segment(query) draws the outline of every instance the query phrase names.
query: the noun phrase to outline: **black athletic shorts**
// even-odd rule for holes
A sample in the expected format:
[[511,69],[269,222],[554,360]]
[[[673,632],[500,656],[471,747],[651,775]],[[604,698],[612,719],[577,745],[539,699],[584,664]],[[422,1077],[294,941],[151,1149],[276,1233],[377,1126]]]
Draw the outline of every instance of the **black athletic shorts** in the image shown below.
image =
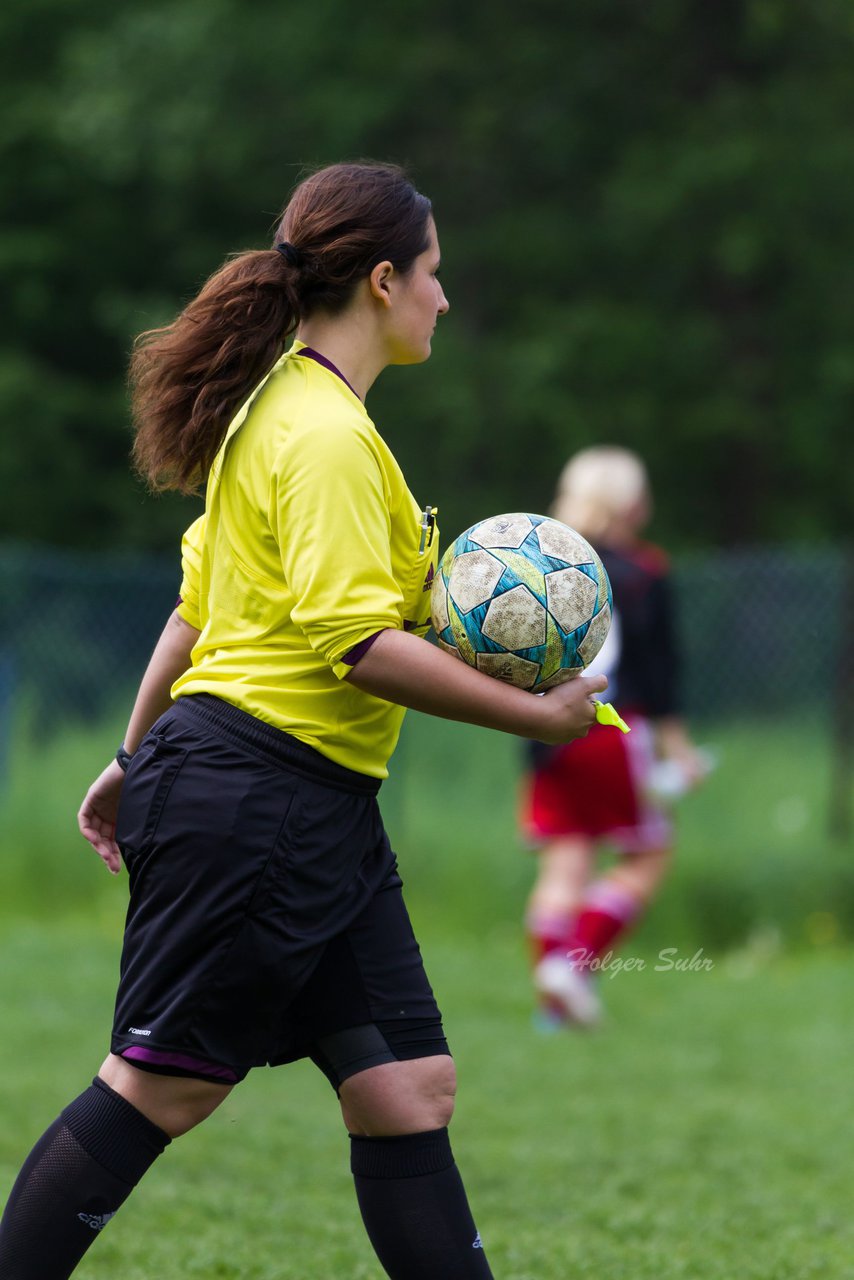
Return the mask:
[[154,726],[133,756],[122,791],[116,835],[129,875],[130,893],[111,1050],[144,1070],[230,1082],[241,1080],[252,1067],[312,1057],[336,1087],[351,1074],[380,1063],[450,1052],[402,896],[401,882],[377,805],[379,781],[344,768],[283,732],[213,696],[182,697]]

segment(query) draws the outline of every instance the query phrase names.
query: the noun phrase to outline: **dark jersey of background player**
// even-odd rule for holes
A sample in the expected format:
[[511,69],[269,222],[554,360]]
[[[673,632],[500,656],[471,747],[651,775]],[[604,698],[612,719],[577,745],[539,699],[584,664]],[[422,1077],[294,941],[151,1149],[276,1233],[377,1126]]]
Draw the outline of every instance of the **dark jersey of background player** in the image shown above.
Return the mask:
[[680,714],[680,671],[668,558],[662,550],[649,543],[639,543],[631,547],[615,548],[604,545],[598,548],[612,585],[615,610],[619,618],[619,652],[609,685],[610,697],[618,700],[622,709],[634,709],[649,717],[656,718]]

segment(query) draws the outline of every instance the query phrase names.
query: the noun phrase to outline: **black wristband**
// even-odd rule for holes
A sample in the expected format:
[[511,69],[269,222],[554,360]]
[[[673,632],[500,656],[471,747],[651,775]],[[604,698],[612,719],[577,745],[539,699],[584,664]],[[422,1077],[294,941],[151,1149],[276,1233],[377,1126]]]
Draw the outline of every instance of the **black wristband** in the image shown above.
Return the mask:
[[121,769],[126,773],[133,756],[125,749],[124,742],[117,749],[115,757]]

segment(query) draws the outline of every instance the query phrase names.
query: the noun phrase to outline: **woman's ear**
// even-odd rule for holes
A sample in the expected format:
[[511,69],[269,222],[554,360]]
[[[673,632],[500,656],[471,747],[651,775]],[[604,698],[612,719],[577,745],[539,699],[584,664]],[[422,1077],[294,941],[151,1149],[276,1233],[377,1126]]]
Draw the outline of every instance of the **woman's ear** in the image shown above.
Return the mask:
[[395,273],[392,263],[386,260],[377,264],[370,273],[369,281],[371,294],[385,306],[391,306],[391,281]]

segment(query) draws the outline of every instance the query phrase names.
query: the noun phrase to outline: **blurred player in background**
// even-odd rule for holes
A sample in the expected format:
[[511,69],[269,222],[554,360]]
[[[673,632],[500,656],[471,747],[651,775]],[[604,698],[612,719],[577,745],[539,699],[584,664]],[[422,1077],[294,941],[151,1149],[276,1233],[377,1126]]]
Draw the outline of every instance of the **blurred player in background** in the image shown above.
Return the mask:
[[[600,553],[612,583],[615,616],[605,645],[587,671],[608,675],[609,691],[632,730],[626,735],[596,724],[584,740],[551,748],[532,741],[522,797],[522,832],[537,851],[540,869],[525,914],[542,1021],[545,1026],[597,1024],[602,1010],[591,973],[651,901],[671,863],[673,835],[665,799],[698,783],[708,765],[691,741],[679,713],[678,658],[667,558],[659,548],[639,538],[651,515],[651,493],[644,464],[633,452],[610,445],[585,449],[570,460],[561,475],[551,515],[581,532]],[[617,862],[610,871],[598,875],[597,855],[605,846],[617,851]]]

